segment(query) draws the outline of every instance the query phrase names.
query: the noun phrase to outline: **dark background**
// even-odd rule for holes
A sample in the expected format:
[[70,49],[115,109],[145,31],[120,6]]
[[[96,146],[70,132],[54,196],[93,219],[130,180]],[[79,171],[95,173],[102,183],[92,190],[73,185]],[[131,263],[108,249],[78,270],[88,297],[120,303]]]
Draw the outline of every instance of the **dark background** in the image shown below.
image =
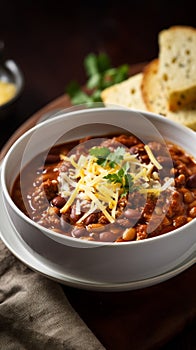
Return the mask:
[[12,118],[12,124],[9,120],[3,123],[0,146],[2,146],[6,140],[19,125],[39,109],[57,97],[63,94],[68,83],[75,78],[80,84],[84,84],[86,78],[83,65],[84,57],[91,52],[97,53],[103,51],[109,55],[113,66],[117,66],[124,63],[134,64],[140,62],[146,62],[158,56],[158,35],[159,31],[172,25],[181,24],[196,26],[196,18],[194,8],[194,1],[170,0],[144,0],[126,1],[120,0],[64,1],[55,0],[51,1],[3,0],[0,4],[0,38],[5,44],[5,57],[14,59],[22,69],[25,79],[25,86],[18,110]]
[[[97,53],[104,51],[110,56],[113,67],[125,63],[132,64],[149,61],[158,56],[158,35],[159,31],[173,25],[190,25],[196,27],[196,16],[194,8],[194,1],[158,0],[116,1],[104,0],[80,1],[27,1],[2,0],[0,4],[0,38],[5,44],[5,57],[13,59],[17,62],[23,72],[25,80],[25,85],[23,93],[18,103],[17,110],[8,118],[1,120],[0,137],[0,145],[2,146],[15,130],[28,118],[45,105],[64,93],[67,85],[71,80],[76,79],[82,86],[86,78],[83,65],[84,57],[91,52]],[[171,341],[164,349],[186,349],[192,350],[194,346],[194,330],[192,325]]]

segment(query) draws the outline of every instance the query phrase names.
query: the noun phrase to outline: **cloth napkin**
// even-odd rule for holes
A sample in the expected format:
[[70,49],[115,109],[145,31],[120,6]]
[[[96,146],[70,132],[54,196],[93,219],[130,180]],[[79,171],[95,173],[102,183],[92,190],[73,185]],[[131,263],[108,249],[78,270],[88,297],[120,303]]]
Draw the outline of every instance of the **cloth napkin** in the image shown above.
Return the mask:
[[102,350],[105,349],[72,307],[66,297],[61,285],[31,270],[12,255],[0,240],[0,349],[5,350],[59,350],[63,349],[70,350],[84,350]]

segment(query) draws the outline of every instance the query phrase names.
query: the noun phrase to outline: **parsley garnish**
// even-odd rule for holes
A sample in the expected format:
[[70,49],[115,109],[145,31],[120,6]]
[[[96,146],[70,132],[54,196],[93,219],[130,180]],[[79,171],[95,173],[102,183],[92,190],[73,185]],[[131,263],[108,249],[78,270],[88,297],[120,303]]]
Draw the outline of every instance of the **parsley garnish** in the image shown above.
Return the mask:
[[120,183],[122,188],[123,188],[123,193],[122,191],[121,197],[125,196],[129,193],[133,191],[133,186],[134,184],[132,175],[126,172],[127,171],[123,168],[122,168],[115,173],[106,175],[104,178],[108,179],[110,182],[119,183]]
[[120,162],[123,158],[125,153],[125,149],[122,147],[118,147],[115,151],[110,153],[107,158],[109,162],[110,167],[113,168],[115,167],[115,165],[120,163]]
[[125,153],[125,149],[123,147],[119,147],[113,152],[110,151],[109,148],[105,147],[94,147],[90,149],[90,155],[95,156],[97,159],[97,163],[102,166],[106,166],[107,164],[112,168],[113,168],[122,160]]
[[91,147],[89,154],[97,158],[97,164],[98,164],[102,166],[106,166],[107,162],[107,159],[110,153],[110,150],[106,147],[93,147],[92,149]]
[[[90,149],[89,154],[97,158],[97,164],[98,164],[104,167],[108,165],[112,168],[115,168],[116,165],[120,165],[124,157],[125,151],[124,147],[119,147],[114,150],[114,152],[112,152],[106,147],[94,147]],[[132,175],[128,173],[130,167],[128,162],[125,162],[121,168],[116,172],[105,176],[103,177],[106,179],[110,182],[117,183],[121,184],[122,190],[121,197],[127,195],[128,193],[133,191],[134,187],[133,177]]]
[[101,91],[110,86],[119,83],[128,78],[129,66],[125,64],[115,68],[112,67],[108,55],[105,53],[101,53],[97,55],[90,53],[84,60],[84,66],[87,77],[86,88],[91,91],[89,94],[83,91],[79,84],[74,81],[69,84],[66,90],[71,99],[71,103],[74,105],[86,103],[90,105],[96,102],[102,102],[101,95]]

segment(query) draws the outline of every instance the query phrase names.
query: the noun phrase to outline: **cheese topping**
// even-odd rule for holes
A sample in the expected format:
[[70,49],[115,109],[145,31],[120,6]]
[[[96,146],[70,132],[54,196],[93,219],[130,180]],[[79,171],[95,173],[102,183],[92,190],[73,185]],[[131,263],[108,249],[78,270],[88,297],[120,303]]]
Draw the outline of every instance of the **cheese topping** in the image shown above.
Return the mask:
[[165,184],[161,185],[158,172],[154,168],[160,170],[162,167],[155,158],[150,148],[146,144],[145,148],[150,160],[149,164],[142,163],[138,160],[137,155],[132,155],[123,147],[119,147],[112,152],[108,148],[92,147],[87,155],[82,155],[78,158],[76,155],[67,156],[61,155],[61,159],[69,165],[67,172],[59,171],[58,180],[59,194],[63,197],[68,198],[67,202],[61,209],[61,213],[65,213],[74,203],[76,207],[76,214],[80,215],[83,214],[77,222],[80,223],[89,215],[94,212],[99,211],[103,213],[110,223],[114,222],[116,217],[118,201],[122,196],[126,196],[130,192],[137,191],[146,195],[149,193],[158,196],[162,190],[167,189],[172,183],[170,178]]
[[149,146],[147,145],[144,146],[144,147],[150,159],[151,163],[155,165],[155,166],[158,170],[162,169],[162,165],[157,161],[152,152]]

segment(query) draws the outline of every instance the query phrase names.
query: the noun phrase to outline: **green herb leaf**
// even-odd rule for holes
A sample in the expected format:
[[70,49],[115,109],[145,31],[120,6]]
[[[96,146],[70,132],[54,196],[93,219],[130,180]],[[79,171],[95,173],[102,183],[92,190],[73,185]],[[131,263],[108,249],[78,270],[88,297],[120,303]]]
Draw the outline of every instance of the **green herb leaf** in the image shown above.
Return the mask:
[[80,91],[80,87],[78,83],[79,82],[73,81],[71,81],[68,86],[67,85],[66,91],[69,95],[71,98],[75,96],[76,93],[77,95],[78,91]]
[[118,164],[123,158],[125,153],[125,149],[122,147],[118,147],[115,151],[110,153],[107,158],[110,161],[109,164],[111,168],[114,168],[116,164]]
[[95,102],[102,102],[101,95],[101,91],[110,86],[120,82],[128,78],[129,72],[129,66],[125,64],[120,66],[116,68],[112,68],[109,57],[106,53],[101,53],[97,55],[91,53],[85,57],[84,62],[84,66],[87,77],[86,87],[92,92],[88,94],[84,93],[82,89],[77,82],[71,82],[68,86],[66,90],[71,99],[72,105],[86,103],[89,105],[93,104]]
[[110,154],[110,150],[106,147],[94,147],[90,149],[89,153],[97,158],[108,158],[106,157]]
[[87,76],[90,77],[98,73],[99,71],[97,61],[97,56],[94,54],[92,53],[87,56],[86,57],[84,60],[84,65],[86,72]]
[[108,163],[111,168],[114,168],[116,165],[117,163],[118,165],[123,158],[125,153],[125,149],[123,147],[119,147],[112,152],[106,147],[94,147],[90,150],[90,154],[94,156],[98,159],[97,162],[100,165],[104,166]]
[[97,164],[101,165],[102,166],[106,166],[107,162],[107,158],[110,153],[110,150],[106,147],[94,147],[92,148],[91,148],[89,152],[90,154],[91,155],[97,158]]
[[84,92],[80,90],[78,90],[74,95],[72,98],[72,100],[71,100],[74,105],[87,103],[90,102],[91,102],[91,98]]
[[109,180],[110,182],[119,183],[122,185],[122,180],[121,175],[120,177],[118,173],[113,173],[115,174],[109,174],[105,176],[104,177],[104,178]]
[[99,86],[100,84],[101,78],[101,74],[99,73],[95,73],[95,74],[91,76],[87,82],[87,88],[89,89],[93,89]]
[[132,175],[126,172],[124,168],[121,168],[119,171],[113,174],[109,174],[104,177],[105,178],[109,180],[110,182],[119,183],[120,183],[123,190],[121,196],[122,197],[127,195],[128,193],[133,192],[134,188],[134,184]]
[[92,96],[90,96],[94,103],[95,102],[100,102],[101,100],[101,90],[96,90],[90,95]]
[[105,53],[100,53],[97,57],[97,63],[99,72],[101,72],[102,73],[111,68],[111,63],[109,58],[107,54]]

